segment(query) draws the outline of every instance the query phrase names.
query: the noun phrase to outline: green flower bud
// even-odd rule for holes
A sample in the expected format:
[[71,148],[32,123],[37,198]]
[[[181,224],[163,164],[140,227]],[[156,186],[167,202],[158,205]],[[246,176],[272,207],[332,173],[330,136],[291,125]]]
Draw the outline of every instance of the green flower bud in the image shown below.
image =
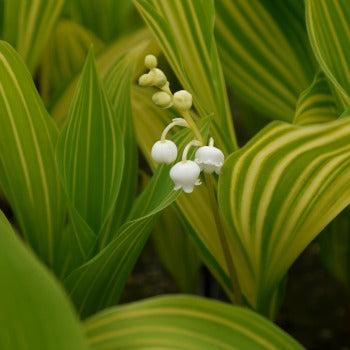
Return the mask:
[[149,69],[156,68],[158,63],[157,60],[157,58],[153,55],[147,55],[145,58],[144,62],[146,67],[147,68]]
[[154,78],[152,74],[149,73],[141,75],[138,82],[140,86],[153,86],[154,84]]
[[188,91],[184,90],[179,90],[181,91],[176,92],[173,97],[173,106],[180,111],[186,111],[190,109],[191,109],[192,103],[192,96]]
[[162,108],[168,108],[172,106],[172,99],[170,95],[167,93],[162,91],[160,92],[156,92],[152,97],[152,101],[158,106]]

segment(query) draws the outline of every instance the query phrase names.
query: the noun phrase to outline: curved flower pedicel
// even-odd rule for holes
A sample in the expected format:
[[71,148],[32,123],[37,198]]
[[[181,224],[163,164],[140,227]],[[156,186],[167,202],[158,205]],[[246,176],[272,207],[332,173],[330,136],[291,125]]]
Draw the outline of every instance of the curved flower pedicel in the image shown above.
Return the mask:
[[200,146],[202,144],[197,140],[192,140],[185,148],[183,153],[182,160],[173,166],[170,171],[170,176],[173,181],[175,185],[174,190],[183,189],[184,192],[189,193],[193,192],[194,186],[200,185],[201,183],[199,179],[200,171],[200,167],[193,161],[187,159],[187,154],[189,149],[192,145],[196,146]]
[[208,146],[203,146],[199,148],[196,152],[195,157],[195,162],[199,165],[200,169],[207,173],[211,174],[215,171],[219,175],[221,171],[222,166],[224,162],[224,155],[222,151],[214,146],[214,142],[213,138],[210,138]]

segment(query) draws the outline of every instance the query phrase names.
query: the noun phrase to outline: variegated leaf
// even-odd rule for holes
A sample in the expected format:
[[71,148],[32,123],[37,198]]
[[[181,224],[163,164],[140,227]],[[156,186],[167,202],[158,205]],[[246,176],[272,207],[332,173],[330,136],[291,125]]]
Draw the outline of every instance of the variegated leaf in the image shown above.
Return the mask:
[[308,244],[315,238],[330,221],[350,203],[350,118],[343,118],[332,122],[302,127],[279,122],[275,122],[266,127],[244,147],[239,151],[232,154],[226,161],[219,183],[219,200],[222,211],[232,235],[236,241],[236,248],[239,254],[233,255],[237,266],[240,282],[247,301],[256,309],[265,314],[270,314],[276,288],[291,265]]

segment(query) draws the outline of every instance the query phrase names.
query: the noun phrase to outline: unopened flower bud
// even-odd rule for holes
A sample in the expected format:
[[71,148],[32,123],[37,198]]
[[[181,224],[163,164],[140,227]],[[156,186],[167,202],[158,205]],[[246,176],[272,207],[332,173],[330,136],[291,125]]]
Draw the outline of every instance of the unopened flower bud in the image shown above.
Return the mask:
[[153,146],[151,151],[151,155],[154,161],[158,163],[164,163],[168,164],[176,160],[177,154],[177,147],[175,143],[170,140],[166,140],[162,141],[157,141]]
[[199,165],[200,169],[207,173],[211,174],[214,170],[218,174],[220,174],[222,166],[224,162],[224,156],[223,152],[219,149],[213,146],[213,142],[212,138],[208,146],[203,146],[198,149],[195,154],[195,162]]
[[187,193],[191,193],[196,185],[200,185],[199,175],[200,173],[200,169],[198,165],[193,161],[189,160],[184,160],[186,161],[181,161],[176,164],[171,168],[170,172],[170,176],[173,181],[175,185],[174,190],[183,189]]
[[158,92],[156,92],[152,97],[152,101],[158,106],[162,108],[168,108],[172,106],[172,100],[171,96],[167,93],[162,91]]
[[151,76],[152,74],[153,82],[153,86],[158,86],[156,87],[161,88],[167,83],[167,79],[163,71],[157,68],[153,68],[150,72]]
[[149,69],[156,68],[158,63],[157,60],[157,58],[153,55],[147,55],[145,58],[144,62],[146,67],[147,68]]
[[188,91],[184,90],[180,90],[175,93],[173,97],[173,103],[174,107],[180,111],[185,111],[190,109],[192,105],[192,96]]
[[154,84],[154,79],[152,74],[148,73],[146,74],[141,75],[138,82],[140,86],[153,86]]

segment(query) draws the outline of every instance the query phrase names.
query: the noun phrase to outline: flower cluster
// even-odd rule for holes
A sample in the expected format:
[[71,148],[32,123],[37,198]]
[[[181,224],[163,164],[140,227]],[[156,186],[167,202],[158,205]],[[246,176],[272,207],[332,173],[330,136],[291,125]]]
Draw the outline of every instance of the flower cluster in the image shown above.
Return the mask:
[[[190,128],[197,138],[188,143],[183,150],[182,160],[173,165],[170,171],[170,176],[175,185],[174,190],[182,189],[185,193],[191,193],[196,186],[201,184],[199,177],[201,171],[211,174],[214,172],[219,175],[224,161],[224,154],[219,148],[215,147],[213,138],[210,138],[208,146],[202,144],[202,137],[189,112],[192,106],[192,95],[185,90],[176,91],[173,95],[170,90],[168,81],[165,75],[157,66],[158,65],[156,57],[148,54],[145,58],[145,66],[150,71],[139,78],[139,85],[144,86],[154,86],[161,90],[155,93],[152,97],[152,101],[161,108],[168,108],[172,107],[184,118],[175,118],[164,130],[159,141],[154,144],[151,151],[151,156],[155,162],[170,164],[176,160],[178,151],[176,145],[173,141],[166,139],[167,134],[172,127],[179,126]],[[196,152],[194,161],[187,159],[188,152],[191,146],[199,147]]]

